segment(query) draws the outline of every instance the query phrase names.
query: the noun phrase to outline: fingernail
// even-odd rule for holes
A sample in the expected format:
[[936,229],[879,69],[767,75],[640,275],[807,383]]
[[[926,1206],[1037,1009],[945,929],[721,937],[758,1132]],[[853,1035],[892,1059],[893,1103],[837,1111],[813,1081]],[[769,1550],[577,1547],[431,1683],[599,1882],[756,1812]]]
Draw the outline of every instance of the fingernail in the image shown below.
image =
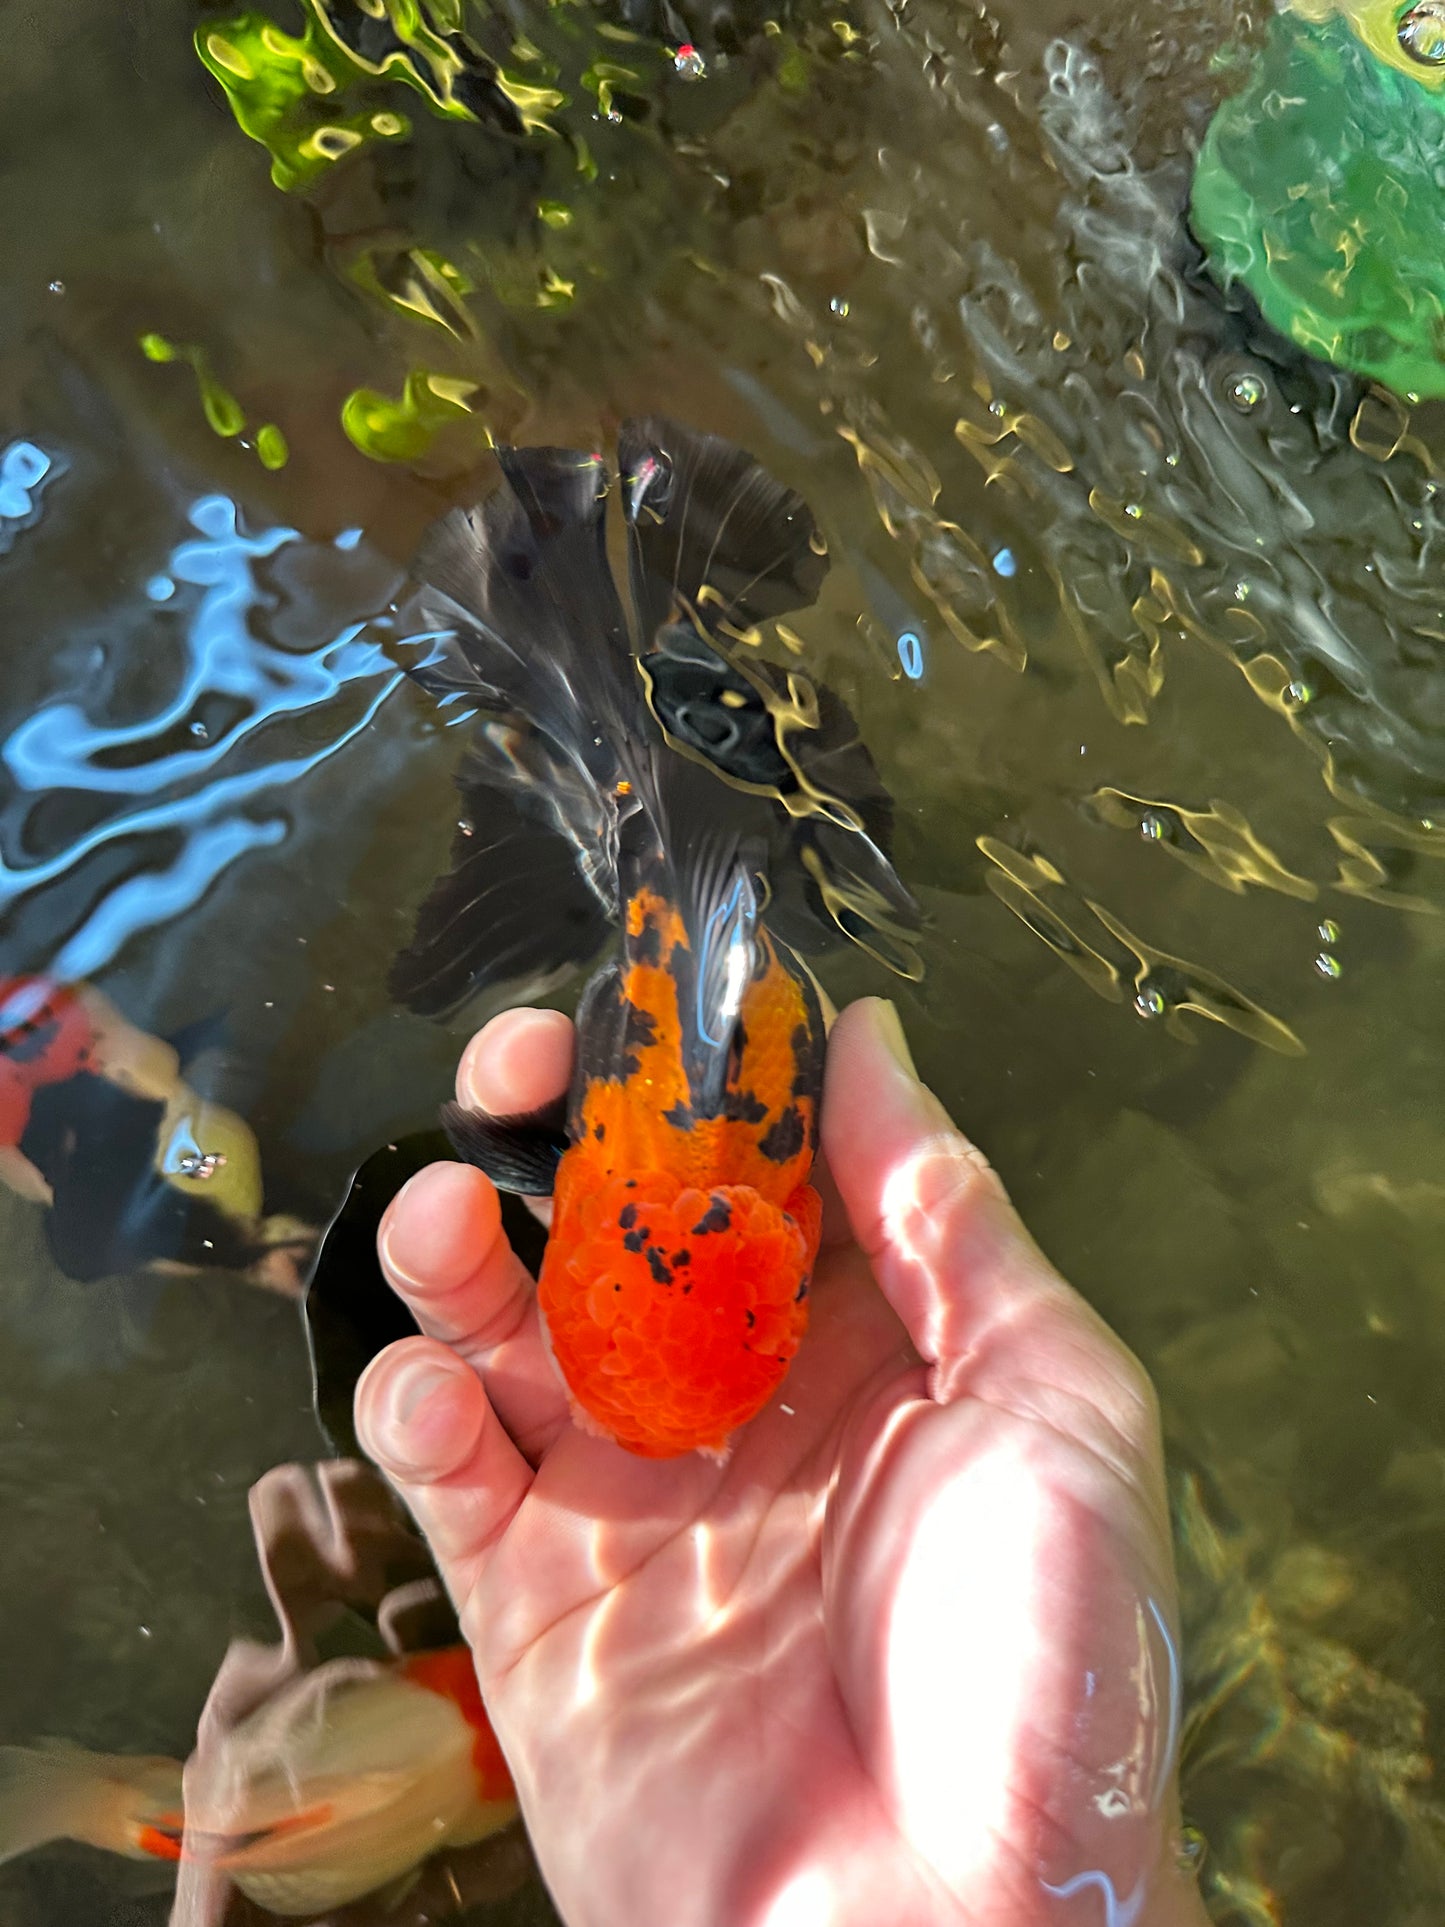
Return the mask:
[[890,1000],[878,999],[876,1003],[876,1028],[879,1039],[902,1070],[911,1078],[917,1080],[917,1072],[896,1006]]
[[404,1476],[440,1478],[459,1467],[475,1449],[484,1413],[481,1400],[471,1401],[472,1379],[467,1367],[431,1356],[392,1362],[373,1410],[358,1387],[358,1405],[370,1419],[365,1428],[377,1457],[389,1468]]
[[457,1383],[458,1373],[455,1368],[428,1360],[419,1360],[400,1367],[393,1378],[386,1404],[386,1416],[392,1426],[399,1429],[412,1427],[421,1407],[441,1388]]

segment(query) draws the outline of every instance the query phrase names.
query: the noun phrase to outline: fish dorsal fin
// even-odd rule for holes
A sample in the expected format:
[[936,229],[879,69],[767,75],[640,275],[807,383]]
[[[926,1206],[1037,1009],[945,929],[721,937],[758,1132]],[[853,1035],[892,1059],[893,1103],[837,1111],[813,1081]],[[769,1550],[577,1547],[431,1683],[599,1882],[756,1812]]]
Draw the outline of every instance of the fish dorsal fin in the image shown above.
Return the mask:
[[631,531],[631,585],[644,650],[657,630],[687,611],[710,633],[743,633],[756,624],[813,603],[829,566],[815,519],[802,498],[769,475],[751,455],[719,437],[697,433],[658,416],[625,422],[618,438],[623,506]]

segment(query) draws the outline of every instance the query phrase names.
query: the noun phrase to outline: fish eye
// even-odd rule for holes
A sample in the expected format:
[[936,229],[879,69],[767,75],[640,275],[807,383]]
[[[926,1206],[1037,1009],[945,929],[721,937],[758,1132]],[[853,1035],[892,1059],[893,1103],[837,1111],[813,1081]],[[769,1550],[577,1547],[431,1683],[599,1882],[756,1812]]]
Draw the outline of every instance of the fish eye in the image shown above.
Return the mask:
[[1397,40],[1404,53],[1418,64],[1433,67],[1445,66],[1445,0],[1421,0],[1402,15],[1397,26]]

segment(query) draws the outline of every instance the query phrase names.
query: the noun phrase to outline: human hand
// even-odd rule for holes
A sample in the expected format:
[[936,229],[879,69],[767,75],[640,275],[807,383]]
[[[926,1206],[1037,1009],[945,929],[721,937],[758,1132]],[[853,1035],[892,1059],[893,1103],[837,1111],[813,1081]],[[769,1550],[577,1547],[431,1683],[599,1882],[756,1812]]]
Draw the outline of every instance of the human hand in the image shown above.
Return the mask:
[[[893,1010],[870,999],[843,1012],[829,1040],[821,1142],[833,1185],[806,1339],[777,1397],[735,1438],[730,1459],[643,1460],[575,1428],[547,1353],[531,1281],[504,1241],[494,1189],[475,1169],[442,1163],[419,1173],[392,1203],[380,1230],[382,1265],[428,1335],[400,1341],[374,1360],[357,1390],[357,1433],[414,1510],[453,1594],[545,1877],[568,1927],[1073,1927],[1203,1927],[1204,1908],[1175,1854],[1179,1675],[1175,1596],[1156,1405],[1142,1368],[1034,1248],[986,1164],[915,1077]],[[557,1096],[570,1077],[572,1026],[555,1013],[513,1011],[486,1026],[461,1061],[459,1100],[498,1113],[528,1111]]]

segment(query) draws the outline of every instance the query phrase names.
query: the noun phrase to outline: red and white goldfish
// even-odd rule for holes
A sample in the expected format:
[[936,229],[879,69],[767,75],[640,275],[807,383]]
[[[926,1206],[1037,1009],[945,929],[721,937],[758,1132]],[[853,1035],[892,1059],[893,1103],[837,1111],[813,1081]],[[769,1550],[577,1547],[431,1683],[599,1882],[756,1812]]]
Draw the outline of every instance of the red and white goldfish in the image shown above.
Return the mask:
[[385,1662],[335,1661],[301,1677],[185,1768],[173,1759],[97,1754],[66,1746],[0,1749],[0,1861],[62,1836],[134,1858],[198,1862],[223,1874],[260,1907],[284,1916],[314,1915],[378,1890],[414,1871],[430,1854],[480,1841],[516,1819],[517,1805],[510,1775],[483,1708],[470,1651],[458,1646]]
[[19,1196],[47,1207],[46,1235],[58,1269],[81,1282],[146,1265],[176,1272],[223,1264],[272,1289],[297,1294],[299,1267],[314,1244],[315,1230],[292,1216],[263,1216],[263,1184],[258,1142],[243,1117],[199,1093],[187,1082],[180,1050],[134,1025],[95,987],[30,975],[0,977],[0,1181]]
[[808,1180],[816,1145],[824,1041],[818,994],[796,950],[839,930],[896,960],[919,916],[885,856],[888,802],[842,704],[801,677],[734,659],[726,645],[761,640],[755,624],[813,601],[826,571],[825,548],[806,505],[733,445],[653,419],[624,425],[619,440],[620,491],[631,540],[632,638],[605,555],[608,473],[600,456],[550,448],[500,451],[504,486],[479,509],[454,514],[432,535],[417,565],[429,626],[445,640],[416,675],[432,692],[482,710],[460,781],[469,811],[452,869],[425,903],[392,985],[415,1009],[439,1009],[476,984],[586,960],[620,924],[623,953],[590,983],[577,1014],[577,1071],[567,1116],[496,1119],[449,1108],[443,1119],[457,1149],[507,1189],[555,1196],[551,1232],[538,1287],[547,1337],[580,1423],[647,1457],[722,1451],[777,1389],[803,1336],[821,1206]]

